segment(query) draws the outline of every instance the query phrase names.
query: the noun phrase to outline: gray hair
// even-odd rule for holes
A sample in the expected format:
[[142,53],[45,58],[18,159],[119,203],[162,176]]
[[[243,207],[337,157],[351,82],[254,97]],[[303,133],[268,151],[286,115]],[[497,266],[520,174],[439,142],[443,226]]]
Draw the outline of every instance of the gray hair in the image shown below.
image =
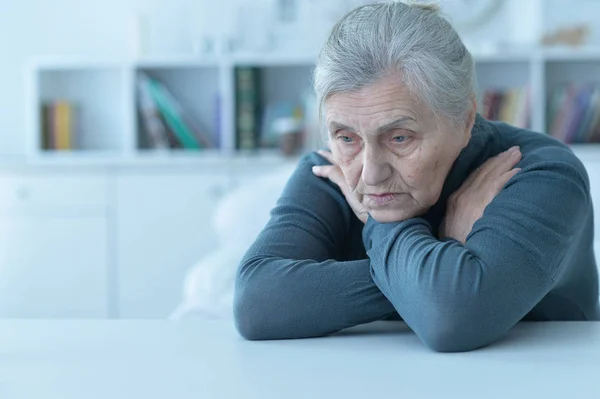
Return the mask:
[[342,18],[334,27],[318,58],[314,74],[314,86],[322,115],[325,102],[332,94],[355,91],[375,82],[378,78],[395,71],[401,72],[403,80],[409,90],[430,106],[436,115],[442,114],[455,123],[463,122],[471,108],[471,103],[475,89],[474,67],[473,58],[452,26],[440,13],[436,5],[394,3],[374,4],[358,7]]

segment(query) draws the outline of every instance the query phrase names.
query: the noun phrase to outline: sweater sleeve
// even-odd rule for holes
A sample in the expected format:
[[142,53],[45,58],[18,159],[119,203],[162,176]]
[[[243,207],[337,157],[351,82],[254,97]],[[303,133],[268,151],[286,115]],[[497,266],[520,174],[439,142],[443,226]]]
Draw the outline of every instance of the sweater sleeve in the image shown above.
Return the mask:
[[395,314],[395,309],[374,283],[370,273],[370,259],[351,261],[336,261],[345,258],[343,249],[347,244],[351,221],[354,216],[339,189],[331,183],[312,174],[312,165],[327,163],[324,159],[313,153],[303,158],[271,213],[271,218],[241,262],[236,276],[234,302],[234,317],[237,330],[244,338],[253,340],[302,338],[326,335],[345,328],[378,320]]
[[545,161],[523,168],[486,208],[483,217],[476,222],[464,245],[455,240],[440,241],[432,236],[430,227],[424,219],[417,218],[398,223],[380,224],[369,218],[363,233],[374,281],[395,307],[400,315],[426,345],[435,350],[444,352],[465,351],[488,345],[501,337],[530,311],[553,287],[555,279],[562,273],[563,260],[570,255],[590,208],[589,182],[583,166],[573,157],[566,157],[566,161]]

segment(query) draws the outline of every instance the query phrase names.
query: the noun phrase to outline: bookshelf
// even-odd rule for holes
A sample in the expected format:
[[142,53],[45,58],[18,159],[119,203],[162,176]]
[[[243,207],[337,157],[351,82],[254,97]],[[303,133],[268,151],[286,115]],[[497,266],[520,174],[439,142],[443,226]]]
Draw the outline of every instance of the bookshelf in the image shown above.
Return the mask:
[[[217,131],[220,125],[218,108],[220,100],[219,95],[221,91],[219,85],[221,72],[218,66],[206,65],[202,66],[196,65],[142,64],[136,66],[135,74],[136,78],[142,74],[152,77],[163,83],[178,100],[185,105],[192,123],[204,135],[213,141],[216,148],[220,148]],[[143,152],[152,151],[152,146],[145,134],[141,116],[136,111],[135,138],[135,146],[133,150]],[[137,107],[135,97],[133,107]],[[210,149],[214,149],[211,144]]]
[[[127,120],[127,93],[125,89],[126,81],[124,70],[116,66],[87,66],[73,64],[70,68],[61,68],[54,66],[41,70],[36,77],[36,86],[37,92],[36,105],[35,126],[41,127],[44,117],[41,113],[40,107],[44,104],[55,104],[61,101],[66,101],[72,104],[73,110],[77,115],[73,120],[73,128],[79,132],[70,146],[77,152],[90,149],[96,152],[113,153],[123,147],[127,138],[127,126],[123,122]],[[41,134],[36,134],[32,136],[34,148],[40,149],[44,147]]]
[[[316,124],[316,107],[310,96],[312,72],[315,57],[306,55],[240,54],[211,59],[188,57],[157,57],[150,59],[121,61],[63,58],[43,58],[34,60],[29,67],[27,103],[28,127],[27,153],[32,162],[75,164],[79,163],[134,164],[202,163],[211,160],[232,160],[238,157],[275,159],[282,157],[276,148],[266,148],[255,151],[238,149],[236,133],[236,70],[251,67],[259,71],[260,109],[283,102],[297,104],[304,108],[307,125],[312,127],[305,138],[302,152],[322,144]],[[600,85],[600,49],[566,50],[540,48],[529,51],[481,54],[475,54],[478,98],[482,110],[486,91],[506,92],[527,87],[529,91],[527,125],[535,131],[549,132],[549,117],[548,112],[551,93],[566,83],[582,84],[593,83]],[[215,140],[215,146],[194,151],[183,149],[154,150],[144,134],[138,108],[137,78],[142,74],[150,76],[162,82],[184,107],[186,114],[200,130]],[[72,149],[67,151],[47,149],[44,145],[44,115],[41,111],[42,104],[65,100],[73,105],[76,118]],[[592,144],[577,144],[578,149],[584,147],[587,154],[599,146]]]
[[[530,128],[534,125],[532,113],[528,106],[540,100],[536,98],[527,98],[531,93],[528,89],[531,85],[532,78],[535,74],[535,62],[516,56],[497,60],[483,59],[478,61],[476,69],[477,89],[477,95],[479,102],[479,112],[488,119],[503,120],[516,126]],[[493,113],[490,108],[496,107]]]

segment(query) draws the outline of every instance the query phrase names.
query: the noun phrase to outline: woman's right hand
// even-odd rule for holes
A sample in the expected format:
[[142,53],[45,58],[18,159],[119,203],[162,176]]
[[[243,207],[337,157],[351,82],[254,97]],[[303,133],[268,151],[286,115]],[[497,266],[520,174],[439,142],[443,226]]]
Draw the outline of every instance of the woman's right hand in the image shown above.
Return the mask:
[[365,224],[368,218],[368,213],[362,204],[360,196],[353,192],[347,183],[342,171],[336,163],[331,152],[321,150],[317,153],[320,155],[333,165],[314,166],[312,170],[315,175],[323,178],[327,178],[338,186],[341,190],[345,197],[347,202],[358,218],[360,220]]

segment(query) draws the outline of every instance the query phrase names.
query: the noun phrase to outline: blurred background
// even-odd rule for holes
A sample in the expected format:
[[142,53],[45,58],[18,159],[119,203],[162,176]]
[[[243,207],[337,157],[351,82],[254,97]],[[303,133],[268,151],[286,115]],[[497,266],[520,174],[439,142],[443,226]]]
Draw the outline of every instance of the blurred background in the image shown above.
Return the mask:
[[[0,317],[71,318],[182,318],[194,313],[212,317],[230,316],[233,274],[241,256],[268,218],[268,213],[301,154],[323,145],[310,79],[315,59],[333,24],[346,12],[368,0],[54,0],[3,0],[0,6],[0,88],[0,301]],[[593,0],[443,0],[439,3],[476,58],[480,113],[485,117],[544,132],[570,144],[587,166],[595,199],[600,197],[597,181],[600,171],[600,119],[600,25],[594,21],[600,13],[600,2]]]

